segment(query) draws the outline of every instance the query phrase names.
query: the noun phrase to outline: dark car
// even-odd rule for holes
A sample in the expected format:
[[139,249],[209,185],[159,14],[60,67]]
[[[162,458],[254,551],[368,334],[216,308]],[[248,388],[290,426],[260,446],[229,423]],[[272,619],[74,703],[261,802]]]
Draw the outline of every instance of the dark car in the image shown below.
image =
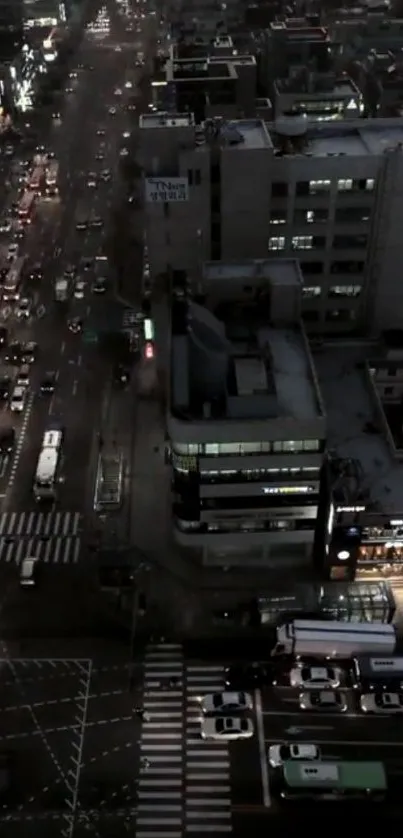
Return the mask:
[[130,369],[127,365],[121,364],[116,364],[113,371],[113,382],[116,386],[121,387],[128,385],[130,378]]
[[8,330],[5,326],[0,326],[0,347],[3,347],[7,345],[8,339]]
[[15,444],[16,434],[14,428],[10,426],[0,429],[0,455],[10,454],[14,450]]
[[27,274],[28,279],[34,281],[40,281],[43,277],[43,271],[42,267],[40,263],[38,263],[33,265],[28,269]]
[[5,362],[11,364],[20,364],[24,362],[23,353],[24,345],[19,341],[12,341],[9,345],[6,351],[5,356]]
[[68,330],[74,334],[78,334],[81,333],[83,324],[82,325],[82,321],[80,318],[76,317],[77,318],[73,318],[68,321]]
[[273,684],[274,670],[271,665],[256,662],[247,665],[233,666],[228,667],[225,671],[225,681],[226,687],[239,690],[254,689]]
[[0,401],[8,401],[10,394],[11,390],[12,382],[11,376],[7,375],[2,375],[0,378]]
[[81,268],[83,271],[87,271],[92,270],[92,269],[94,265],[94,259],[91,257],[83,257],[81,260]]
[[38,343],[30,341],[22,345],[22,357],[21,359],[23,363],[27,363],[31,364],[35,362],[37,358],[38,354]]
[[53,394],[55,390],[57,378],[56,372],[50,371],[45,374],[40,384],[40,392],[45,395],[49,394]]
[[92,285],[92,289],[93,293],[97,294],[101,294],[105,293],[107,286],[107,281],[105,277],[96,277],[93,282]]

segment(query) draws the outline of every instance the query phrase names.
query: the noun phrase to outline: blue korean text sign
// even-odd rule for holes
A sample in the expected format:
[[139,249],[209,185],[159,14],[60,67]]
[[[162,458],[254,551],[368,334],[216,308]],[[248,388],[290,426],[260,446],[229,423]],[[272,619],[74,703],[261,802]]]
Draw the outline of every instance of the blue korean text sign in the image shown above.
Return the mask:
[[184,202],[188,201],[189,196],[188,179],[177,177],[166,178],[158,177],[149,177],[145,179],[145,198],[147,203],[167,203]]

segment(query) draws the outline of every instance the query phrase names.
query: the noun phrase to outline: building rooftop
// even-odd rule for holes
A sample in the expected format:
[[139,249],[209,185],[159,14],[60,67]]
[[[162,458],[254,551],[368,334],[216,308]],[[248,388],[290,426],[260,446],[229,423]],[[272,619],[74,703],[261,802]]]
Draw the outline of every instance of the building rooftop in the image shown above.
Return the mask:
[[[345,156],[382,155],[386,149],[391,149],[403,143],[403,120],[400,116],[390,119],[356,120],[328,124],[307,123],[306,133],[296,138],[294,152],[315,157],[344,155]],[[268,133],[275,147],[280,146],[276,130],[276,124],[267,125]],[[293,142],[292,136],[287,138],[288,142]],[[295,120],[302,119],[297,116]]]
[[351,493],[346,496],[345,501],[349,504],[363,498],[367,506],[372,506],[380,511],[401,512],[403,505],[403,466],[393,456],[386,439],[380,431],[375,411],[375,407],[365,370],[366,359],[371,356],[371,349],[367,346],[345,348],[339,346],[321,349],[313,355],[328,421],[328,447],[333,454],[358,467],[349,469],[351,474],[358,475],[358,480],[351,478]]
[[359,96],[360,92],[354,82],[348,76],[334,77],[330,74],[326,75],[310,73],[303,70],[300,74],[284,79],[276,79],[275,83],[275,87],[279,94],[283,95],[286,94],[290,95],[301,94],[308,96],[324,98],[347,98],[353,96]]
[[266,280],[276,284],[289,286],[302,285],[302,279],[298,261],[294,259],[267,259],[263,260],[228,261],[224,262],[217,261],[205,262],[203,265],[203,279],[212,282],[222,279],[230,281],[239,278],[247,282],[248,280],[252,281]]
[[269,322],[269,301],[259,294],[247,304],[232,300],[220,303],[212,310],[204,306],[185,301],[173,303],[171,375],[171,413],[181,419],[190,421],[199,419],[247,421],[284,418],[305,422],[322,417],[320,397],[313,374],[309,350],[298,324],[294,328],[274,327]]
[[166,128],[189,127],[194,126],[194,118],[192,114],[182,113],[169,113],[158,111],[159,112],[147,114],[141,114],[139,118],[139,128]]

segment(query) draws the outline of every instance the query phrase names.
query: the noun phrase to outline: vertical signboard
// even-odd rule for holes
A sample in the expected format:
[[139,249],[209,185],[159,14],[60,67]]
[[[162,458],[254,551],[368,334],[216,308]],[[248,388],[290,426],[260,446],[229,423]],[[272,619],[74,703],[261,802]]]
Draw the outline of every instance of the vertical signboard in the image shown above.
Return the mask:
[[145,199],[147,203],[169,203],[184,202],[188,201],[189,197],[188,179],[177,177],[168,178],[158,177],[149,177],[145,179]]

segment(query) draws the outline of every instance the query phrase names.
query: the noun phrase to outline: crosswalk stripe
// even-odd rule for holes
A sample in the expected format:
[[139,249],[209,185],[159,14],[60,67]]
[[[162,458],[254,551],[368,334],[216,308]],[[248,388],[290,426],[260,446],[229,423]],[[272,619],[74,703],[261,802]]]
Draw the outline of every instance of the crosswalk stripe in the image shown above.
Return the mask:
[[81,545],[80,531],[81,517],[80,512],[54,512],[48,513],[31,511],[18,513],[14,512],[1,513],[0,518],[0,562],[13,563],[19,566],[25,557],[32,556],[47,564],[76,564],[79,560]]
[[24,536],[61,536],[59,537],[77,536],[80,530],[81,516],[80,512],[68,512],[70,511],[44,513],[40,511],[36,512],[23,512],[18,513],[14,512],[5,512],[0,514],[0,537],[17,536],[19,537]]

